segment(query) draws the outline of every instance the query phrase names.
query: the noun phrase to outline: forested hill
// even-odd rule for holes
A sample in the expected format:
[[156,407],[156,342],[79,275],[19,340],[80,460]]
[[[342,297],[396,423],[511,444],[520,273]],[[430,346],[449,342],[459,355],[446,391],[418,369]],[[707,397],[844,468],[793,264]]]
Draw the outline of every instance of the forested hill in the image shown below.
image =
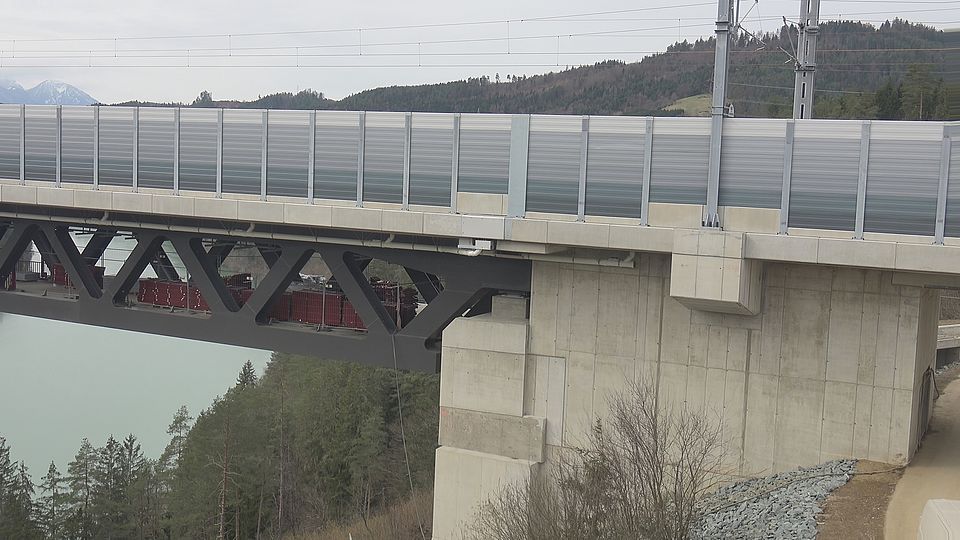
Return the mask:
[[[715,42],[712,38],[691,43],[684,42],[673,45],[665,52],[631,64],[614,61],[570,69],[558,73],[515,79],[512,74],[501,74],[501,82],[480,79],[425,86],[380,88],[359,93],[337,103],[337,108],[361,110],[398,110],[518,113],[523,112],[578,114],[642,114],[656,111],[681,98],[711,92]],[[931,28],[900,21],[875,27],[861,23],[825,23],[821,28],[818,86],[823,89],[874,92],[890,79],[899,82],[909,65],[942,66],[946,60],[944,52],[927,50],[897,51],[869,51],[865,49],[943,49],[949,35]],[[770,103],[791,103],[794,78],[793,65],[780,49],[792,50],[791,38],[784,27],[779,33],[761,36],[762,42],[742,34],[731,59],[732,67],[730,95],[738,114],[766,115]],[[760,88],[756,86],[779,86],[787,89]]]
[[[396,86],[367,90],[335,102],[314,91],[273,94],[250,102],[216,101],[206,91],[193,104],[199,106],[269,108],[462,112],[595,114],[671,114],[661,109],[682,98],[710,93],[712,81],[714,39],[673,44],[668,50],[637,63],[610,61],[533,76],[504,73],[459,81],[418,86]],[[916,101],[923,93],[927,104],[924,118],[936,118],[937,102],[945,100],[940,89],[942,74],[950,71],[946,48],[960,39],[960,33],[945,33],[925,26],[897,20],[877,26],[856,22],[828,22],[821,25],[817,103],[818,117],[872,117],[918,118],[917,104],[905,103],[900,111],[888,103],[886,111],[878,109],[876,93],[885,87],[897,99],[909,99],[912,90]],[[738,116],[789,116],[794,77],[793,66],[787,54],[796,38],[786,28],[754,39],[742,33],[733,52],[730,96]]]
[[[145,456],[135,435],[108,438],[100,447],[84,438],[66,470],[51,463],[48,470],[30,472],[22,462],[12,461],[9,443],[0,432],[0,540],[31,540],[285,538],[289,534],[303,534],[302,539],[346,538],[371,529],[380,514],[387,514],[396,537],[411,538],[422,524],[428,530],[439,414],[439,376],[399,372],[276,353],[260,377],[248,361],[227,391],[193,419],[185,406],[176,412],[168,429],[171,441],[161,456]],[[348,527],[344,534],[321,532],[340,523]],[[395,507],[410,510],[412,502],[417,511],[391,514]]]

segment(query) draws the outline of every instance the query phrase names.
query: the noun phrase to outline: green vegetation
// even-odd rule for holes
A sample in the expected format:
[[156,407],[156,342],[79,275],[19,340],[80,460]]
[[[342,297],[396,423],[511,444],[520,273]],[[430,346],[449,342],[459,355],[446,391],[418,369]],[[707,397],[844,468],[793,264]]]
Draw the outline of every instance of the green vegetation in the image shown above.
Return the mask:
[[[11,462],[8,444],[0,437],[0,538],[49,539],[140,538],[278,538],[286,534],[306,534],[354,522],[382,522],[394,505],[410,514],[409,500],[422,501],[432,486],[439,413],[439,382],[437,376],[403,373],[276,353],[260,378],[248,361],[233,386],[194,420],[184,406],[177,411],[169,427],[170,443],[158,459],[146,458],[133,434],[120,441],[111,436],[99,449],[85,439],[64,475],[52,464],[39,484],[34,484],[24,464]],[[404,433],[399,424],[402,404]],[[405,452],[409,457],[409,477]]]
[[669,105],[663,108],[664,111],[680,111],[686,116],[710,116],[712,95],[710,94],[702,94],[680,99]]

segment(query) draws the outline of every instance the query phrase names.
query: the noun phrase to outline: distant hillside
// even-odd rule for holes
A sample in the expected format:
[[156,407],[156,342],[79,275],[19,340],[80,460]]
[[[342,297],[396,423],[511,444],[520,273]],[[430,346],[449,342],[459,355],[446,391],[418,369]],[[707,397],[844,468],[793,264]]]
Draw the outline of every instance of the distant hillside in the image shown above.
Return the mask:
[[[678,43],[635,64],[612,60],[536,76],[498,74],[492,81],[487,75],[460,81],[414,86],[391,86],[364,91],[336,101],[314,90],[268,95],[252,101],[217,100],[204,91],[191,106],[204,107],[362,110],[383,111],[524,113],[619,115],[704,115],[703,105],[708,101],[712,84],[714,39]],[[857,22],[825,22],[820,28],[820,54],[818,58],[816,117],[843,118],[935,119],[947,117],[948,109],[943,73],[960,73],[956,54],[950,59],[945,49],[956,46],[956,34],[896,19],[878,26]],[[793,49],[790,31],[786,27],[755,39],[742,34],[732,55],[729,99],[735,106],[736,116],[787,117],[792,113],[794,70],[786,51]]]
[[0,84],[0,103],[38,105],[91,105],[98,101],[78,88],[66,83],[51,80],[45,81],[29,89],[24,89],[17,81],[3,80]]
[[664,111],[679,111],[688,116],[711,116],[712,94],[701,94],[699,95],[682,98],[663,108]]
[[[680,99],[710,93],[712,81],[714,39],[674,44],[665,52],[632,64],[610,61],[539,76],[517,78],[506,74],[500,83],[485,78],[423,86],[382,88],[358,93],[336,103],[335,108],[373,110],[524,112],[586,114],[636,114],[655,113]],[[821,26],[818,89],[873,93],[889,82],[898,87],[911,65],[924,66],[934,71],[947,64],[946,53],[942,50],[948,42],[949,34],[924,26],[897,20],[877,27],[857,22],[826,23]],[[730,96],[738,116],[773,116],[789,114],[792,109],[793,68],[782,50],[792,50],[791,39],[785,27],[779,33],[762,35],[762,42],[742,35],[732,56]],[[818,108],[834,106],[842,94],[822,92],[818,94]],[[844,115],[842,110],[829,115]]]

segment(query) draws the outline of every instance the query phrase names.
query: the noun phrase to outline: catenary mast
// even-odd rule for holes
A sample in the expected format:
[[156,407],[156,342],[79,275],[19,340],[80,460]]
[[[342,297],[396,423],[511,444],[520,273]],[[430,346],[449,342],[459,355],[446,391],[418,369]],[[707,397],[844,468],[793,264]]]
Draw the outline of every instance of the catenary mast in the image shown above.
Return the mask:
[[801,0],[799,27],[799,37],[796,62],[796,74],[793,118],[798,119],[808,119],[813,117],[814,95],[814,86],[816,71],[816,63],[817,41],[819,29],[819,16],[820,0]]

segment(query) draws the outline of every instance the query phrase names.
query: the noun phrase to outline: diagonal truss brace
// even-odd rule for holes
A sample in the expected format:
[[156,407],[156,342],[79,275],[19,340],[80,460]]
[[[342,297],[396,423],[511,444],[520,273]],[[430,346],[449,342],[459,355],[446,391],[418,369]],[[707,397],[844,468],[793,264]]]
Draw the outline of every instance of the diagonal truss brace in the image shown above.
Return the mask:
[[[87,259],[77,248],[69,234],[71,224],[14,220],[11,226],[0,223],[0,276],[13,270],[19,257],[39,231],[46,235],[72,281],[79,284],[80,293],[74,301],[21,293],[0,292],[0,311],[99,326],[307,355],[379,366],[432,372],[439,368],[439,342],[443,329],[454,319],[468,312],[496,292],[530,292],[530,262],[482,257],[470,258],[452,254],[286,240],[270,243],[277,256],[251,298],[240,308],[217,272],[222,257],[218,250],[204,248],[204,241],[229,244],[239,241],[253,244],[258,241],[237,236],[203,237],[194,233],[138,229],[123,232],[134,235],[138,242],[117,274],[102,291],[95,281]],[[316,331],[300,326],[271,324],[268,312],[314,253],[320,254],[368,329],[367,333]],[[212,311],[207,315],[128,307],[128,295],[167,240],[171,242]],[[397,326],[362,272],[373,258],[404,267],[426,292],[427,306],[402,329]]]

